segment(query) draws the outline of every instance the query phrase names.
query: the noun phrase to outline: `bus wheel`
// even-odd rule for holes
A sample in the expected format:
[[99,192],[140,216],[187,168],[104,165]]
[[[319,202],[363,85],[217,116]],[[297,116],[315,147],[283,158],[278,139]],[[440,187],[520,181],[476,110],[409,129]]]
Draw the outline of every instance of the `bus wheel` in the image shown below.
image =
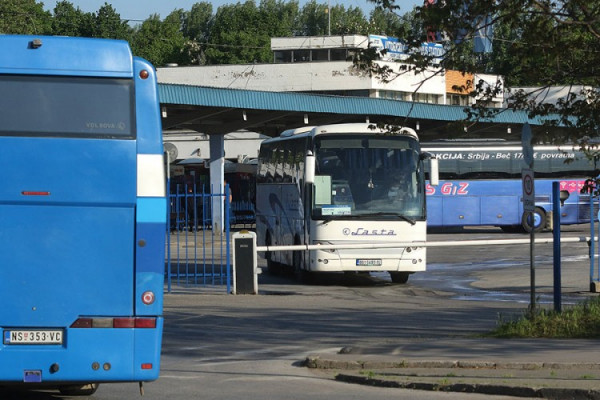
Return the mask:
[[[293,271],[296,277],[300,282],[304,283],[309,284],[313,282],[313,274],[309,271],[304,268],[303,258],[303,254],[301,250],[297,250],[292,252],[292,263]],[[301,245],[299,238],[295,238],[294,245]]]
[[59,388],[60,394],[68,396],[89,396],[95,393],[99,386],[99,383],[88,383],[90,384],[76,385],[64,386]]
[[532,217],[529,213],[523,213],[522,220],[522,226],[526,232],[531,232],[533,228],[537,232],[541,232],[545,228],[546,222],[546,215],[545,210],[537,206],[533,215],[533,222]]
[[298,250],[292,252],[292,264],[294,272],[297,273],[303,269],[302,256],[302,252]]
[[410,273],[408,272],[391,272],[390,270],[389,274],[393,283],[404,284],[408,281]]

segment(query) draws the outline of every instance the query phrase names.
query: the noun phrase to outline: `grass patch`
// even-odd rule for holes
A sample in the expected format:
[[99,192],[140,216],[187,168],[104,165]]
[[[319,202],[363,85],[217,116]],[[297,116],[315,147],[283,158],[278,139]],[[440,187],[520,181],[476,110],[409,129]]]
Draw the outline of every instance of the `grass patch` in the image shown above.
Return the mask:
[[362,370],[361,372],[360,370],[360,374],[370,379],[373,379],[375,376],[376,375],[374,371],[369,370],[369,371]]
[[600,338],[600,298],[597,297],[566,309],[559,313],[552,310],[548,310],[540,309],[533,312],[527,312],[519,318],[515,320],[509,321],[500,320],[496,329],[485,336],[504,338]]

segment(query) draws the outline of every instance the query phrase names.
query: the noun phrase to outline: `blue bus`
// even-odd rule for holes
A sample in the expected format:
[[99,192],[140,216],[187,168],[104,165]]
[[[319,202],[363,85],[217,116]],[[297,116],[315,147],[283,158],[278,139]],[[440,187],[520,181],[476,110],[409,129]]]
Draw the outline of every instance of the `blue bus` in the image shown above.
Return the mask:
[[[561,224],[574,224],[589,223],[592,214],[589,195],[579,193],[586,179],[598,175],[598,168],[573,146],[534,146],[534,162],[536,211],[533,218],[523,213],[521,171],[524,166],[521,144],[500,140],[451,140],[423,143],[423,150],[432,153],[439,161],[439,187],[427,186],[428,227],[439,227],[495,225],[508,232],[534,229],[539,232],[551,224],[552,196],[552,181],[558,181],[562,192],[569,195],[561,209]],[[597,200],[595,206],[597,212]]]
[[162,310],[163,300],[166,205],[162,139],[157,86],[153,65],[133,56],[127,42],[98,39],[0,35],[0,231],[0,328],[3,340],[0,346],[0,386],[23,385],[28,389],[55,388],[66,394],[92,394],[101,382],[150,381],[158,378],[163,324]]

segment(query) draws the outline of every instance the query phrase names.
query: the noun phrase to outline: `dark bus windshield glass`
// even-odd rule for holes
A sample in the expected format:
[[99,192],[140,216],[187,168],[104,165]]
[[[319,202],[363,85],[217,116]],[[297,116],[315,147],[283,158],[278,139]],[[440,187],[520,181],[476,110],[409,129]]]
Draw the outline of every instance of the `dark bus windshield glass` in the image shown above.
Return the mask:
[[425,218],[424,203],[423,172],[421,166],[419,145],[416,139],[402,136],[354,136],[324,135],[315,137],[316,171],[315,186],[313,200],[313,217],[321,219],[351,218],[355,216],[389,219],[409,218],[413,220],[421,220]]
[[133,138],[135,134],[135,117],[133,80],[125,79],[66,77],[51,77],[0,75],[0,128],[0,135],[11,136],[97,137],[108,138]]

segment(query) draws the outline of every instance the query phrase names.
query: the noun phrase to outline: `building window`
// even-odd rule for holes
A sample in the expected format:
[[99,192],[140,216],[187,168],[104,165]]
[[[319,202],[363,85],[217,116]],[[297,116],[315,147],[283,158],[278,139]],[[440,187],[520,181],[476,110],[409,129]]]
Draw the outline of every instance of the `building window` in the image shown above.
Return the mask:
[[294,50],[293,53],[293,61],[294,63],[299,62],[309,62],[310,60],[310,50]]
[[469,106],[469,102],[470,96],[461,95],[455,94],[449,94],[448,96],[450,106],[451,105]]
[[379,98],[395,100],[406,101],[411,101],[411,94],[407,92],[399,91],[379,90],[378,98],[379,96]]
[[330,57],[331,61],[346,61],[347,59],[347,50],[345,49],[331,49],[330,53],[331,53]]
[[327,49],[315,49],[311,51],[311,60],[314,61],[328,61],[329,59],[329,50]]
[[274,62],[277,63],[290,63],[292,60],[292,51],[288,50],[284,50],[286,51],[274,51]]
[[433,94],[423,93],[416,93],[414,96],[414,101],[419,102],[433,104],[437,104],[439,103],[439,99],[437,95]]

